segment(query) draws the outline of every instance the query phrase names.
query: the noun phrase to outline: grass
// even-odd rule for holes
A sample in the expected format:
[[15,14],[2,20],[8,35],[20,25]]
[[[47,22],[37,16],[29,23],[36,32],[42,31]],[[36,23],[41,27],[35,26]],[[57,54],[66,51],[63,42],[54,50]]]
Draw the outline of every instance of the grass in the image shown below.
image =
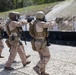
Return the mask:
[[0,12],[0,17],[3,17],[5,20],[8,16],[8,13],[11,11],[16,11],[21,13],[21,15],[35,15],[36,12],[40,10],[45,11],[43,12],[48,13],[54,5],[58,4],[60,2],[57,2],[53,3],[45,4],[39,5],[35,5],[27,7],[17,9],[4,12]]

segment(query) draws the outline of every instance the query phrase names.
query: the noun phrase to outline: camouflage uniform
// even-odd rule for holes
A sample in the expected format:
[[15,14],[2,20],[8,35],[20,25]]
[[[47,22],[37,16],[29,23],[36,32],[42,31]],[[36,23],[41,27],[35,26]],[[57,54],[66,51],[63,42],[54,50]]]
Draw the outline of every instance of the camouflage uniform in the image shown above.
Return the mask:
[[[40,60],[37,64],[33,69],[35,70],[37,74],[42,75],[50,75],[46,73],[45,74],[45,69],[46,65],[48,62],[50,58],[50,54],[49,49],[47,45],[47,42],[44,36],[41,36],[44,34],[39,34],[42,35],[38,37],[38,35],[34,35],[37,36],[33,38],[35,38],[35,46],[36,50],[39,54],[40,58]],[[43,32],[44,27],[45,28],[49,28],[51,26],[49,22],[39,21],[36,23],[36,31],[39,33]],[[37,18],[38,20],[43,18],[45,15],[42,11],[39,11],[36,16],[36,20]]]
[[2,38],[3,32],[2,34],[3,30],[3,26],[1,24],[0,29],[0,58],[4,58],[5,57],[1,56],[2,51],[4,47]]
[[1,56],[2,51],[4,47],[3,42],[2,41],[4,40],[0,40],[0,58],[4,58],[5,57]]
[[[25,66],[31,62],[27,62],[26,59],[26,57],[24,52],[22,48],[19,43],[20,38],[19,38],[16,27],[20,27],[27,23],[27,21],[26,20],[16,21],[11,20],[9,23],[8,28],[9,26],[9,29],[11,32],[9,36],[9,41],[11,48],[10,46],[11,51],[10,49],[10,54],[7,62],[5,68],[7,70],[13,70],[12,66],[11,68],[12,63],[14,60],[17,53],[17,51],[22,61],[23,66]],[[17,12],[12,12],[15,13]],[[12,15],[13,15],[13,14],[12,13]],[[11,18],[10,17],[10,19],[11,19]]]

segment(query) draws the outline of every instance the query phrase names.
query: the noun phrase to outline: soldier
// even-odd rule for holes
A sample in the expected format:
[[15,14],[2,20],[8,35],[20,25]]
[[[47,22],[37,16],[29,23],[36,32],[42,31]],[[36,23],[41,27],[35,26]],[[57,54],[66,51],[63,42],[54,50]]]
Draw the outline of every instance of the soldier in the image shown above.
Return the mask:
[[32,24],[32,26],[34,26],[33,29],[34,30],[32,33],[32,27],[28,29],[30,30],[29,31],[30,35],[34,38],[34,41],[31,41],[32,46],[33,50],[37,51],[39,53],[40,59],[40,60],[37,64],[33,69],[35,70],[38,75],[49,75],[49,74],[45,72],[45,69],[46,65],[48,62],[50,58],[50,54],[49,49],[47,43],[46,37],[48,37],[47,28],[48,28],[52,25],[51,24],[50,22],[45,22],[45,13],[42,11],[40,11],[36,13],[36,19],[33,24],[32,22],[30,25]]
[[1,56],[3,48],[4,48],[3,42],[2,38],[3,40],[2,34],[3,36],[3,26],[0,26],[0,58],[4,58],[5,57]]
[[[24,46],[20,40],[19,41],[19,46],[21,46],[23,51],[24,51],[26,58],[26,59],[30,57],[30,55],[27,55],[27,57],[25,51]],[[9,39],[8,39],[5,41],[9,49],[9,53],[11,49],[11,46],[9,42]],[[14,60],[13,63],[16,63],[16,60]]]
[[72,20],[73,22],[73,29],[76,33],[76,16],[74,16]]
[[18,30],[17,27],[21,27],[26,24],[27,24],[27,21],[26,20],[22,20],[18,21],[19,17],[19,12],[10,12],[9,14],[9,18],[10,18],[6,23],[6,31],[9,36],[10,50],[11,48],[10,53],[8,60],[4,69],[7,70],[13,70],[15,69],[11,67],[12,64],[14,60],[17,53],[17,51],[22,61],[23,67],[25,67],[28,63],[29,65],[30,61],[27,61],[26,58],[25,54],[21,46],[20,47],[19,39],[20,39],[18,34]]
[[53,27],[53,31],[58,31],[58,27],[57,18],[56,19],[52,21],[52,22],[54,26]]
[[3,27],[1,23],[4,21],[1,17],[0,19],[0,58],[4,58],[5,57],[1,56],[3,48],[4,48],[3,42],[2,38],[4,37],[2,37],[3,33]]

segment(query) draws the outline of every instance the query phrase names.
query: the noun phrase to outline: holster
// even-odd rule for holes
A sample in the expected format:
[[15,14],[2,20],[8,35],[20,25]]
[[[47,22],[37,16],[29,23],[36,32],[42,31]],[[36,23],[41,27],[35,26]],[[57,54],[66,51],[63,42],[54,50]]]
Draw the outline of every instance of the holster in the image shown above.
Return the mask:
[[5,41],[7,46],[10,48],[11,46],[8,39]]
[[50,45],[49,40],[47,36],[46,38],[45,38],[47,42],[47,46],[50,46],[51,44]]
[[13,41],[15,40],[15,36],[13,34],[11,37],[12,42]]

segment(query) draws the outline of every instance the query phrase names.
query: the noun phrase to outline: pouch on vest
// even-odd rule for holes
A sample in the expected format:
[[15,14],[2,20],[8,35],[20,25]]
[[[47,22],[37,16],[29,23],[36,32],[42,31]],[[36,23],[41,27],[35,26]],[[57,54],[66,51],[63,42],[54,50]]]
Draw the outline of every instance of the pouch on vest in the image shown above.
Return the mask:
[[33,24],[29,23],[30,27],[29,28],[29,33],[34,39],[35,35],[35,24],[36,26],[35,21]]
[[30,22],[29,26],[30,24],[29,30],[29,34],[33,37],[48,37],[49,33],[48,35],[47,28],[45,28],[44,27],[43,32],[37,32],[36,29],[36,23],[40,21],[37,20],[36,19],[32,25]]

